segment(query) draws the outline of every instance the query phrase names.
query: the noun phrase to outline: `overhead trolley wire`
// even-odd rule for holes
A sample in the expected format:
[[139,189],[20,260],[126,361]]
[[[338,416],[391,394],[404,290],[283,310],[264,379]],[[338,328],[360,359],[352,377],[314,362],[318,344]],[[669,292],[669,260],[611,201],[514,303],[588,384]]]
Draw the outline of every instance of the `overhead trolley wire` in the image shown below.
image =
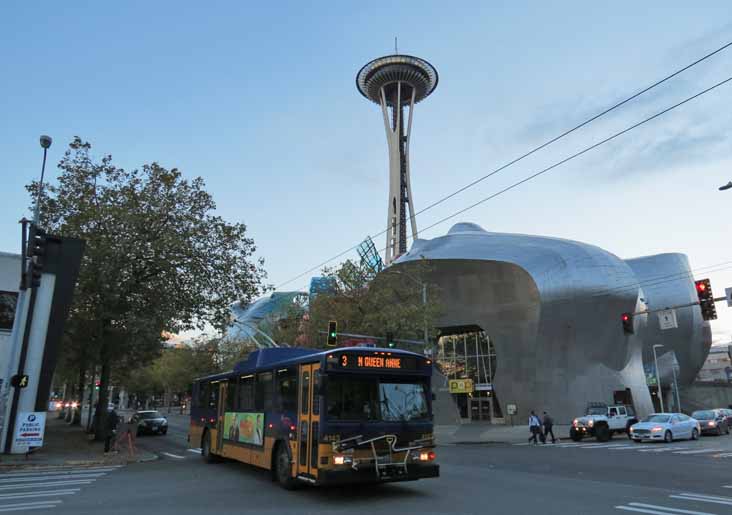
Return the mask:
[[[526,158],[584,127],[666,82],[684,72],[732,46],[732,41],[724,45],[681,68],[606,109],[527,152],[453,192],[437,200],[410,216],[409,220],[441,204],[447,200],[478,184],[486,179],[495,175]],[[360,243],[358,243],[280,284],[275,287],[276,290],[300,278],[357,249]],[[669,111],[721,85],[721,83],[660,113],[610,138],[610,140]],[[375,238],[384,234],[390,229],[388,227],[374,235]],[[582,154],[581,153],[553,166],[556,167]],[[585,149],[582,153],[589,151],[603,143],[601,142],[592,147]],[[453,217],[487,200],[483,201],[453,215]],[[421,231],[427,230],[438,224],[434,224]],[[515,184],[507,189],[511,189],[519,184]],[[549,171],[545,169],[540,174]],[[532,179],[528,178],[520,183]]]

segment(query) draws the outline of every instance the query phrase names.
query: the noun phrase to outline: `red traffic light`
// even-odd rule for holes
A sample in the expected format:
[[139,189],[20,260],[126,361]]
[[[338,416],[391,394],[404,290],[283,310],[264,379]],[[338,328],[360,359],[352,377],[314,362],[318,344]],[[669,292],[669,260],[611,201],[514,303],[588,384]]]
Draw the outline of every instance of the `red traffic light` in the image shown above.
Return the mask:
[[628,321],[630,318],[631,317],[627,314],[623,314],[622,317],[622,321]]
[[700,282],[696,283],[697,290],[700,292],[704,292],[706,289],[706,284],[703,282]]

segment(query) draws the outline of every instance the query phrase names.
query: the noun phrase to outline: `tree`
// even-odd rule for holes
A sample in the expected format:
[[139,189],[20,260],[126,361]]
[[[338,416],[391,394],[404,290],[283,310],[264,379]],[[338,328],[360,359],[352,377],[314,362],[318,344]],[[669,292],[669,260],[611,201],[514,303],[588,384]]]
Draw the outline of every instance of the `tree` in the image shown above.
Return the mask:
[[[106,416],[107,390],[113,365],[133,367],[148,363],[160,353],[163,333],[212,326],[218,329],[225,327],[229,317],[229,305],[236,300],[247,302],[260,293],[264,274],[262,261],[253,261],[254,241],[246,236],[246,225],[239,223],[230,224],[214,214],[215,204],[201,177],[187,181],[176,168],[169,170],[154,162],[131,172],[115,166],[109,154],[96,161],[90,155],[91,145],[76,137],[59,164],[58,184],[46,187],[41,200],[41,226],[54,234],[85,239],[86,247],[70,317],[78,331],[86,335],[84,354],[101,365],[101,387],[96,419],[102,425]],[[39,190],[36,182],[27,187],[35,199]]]
[[337,320],[339,333],[352,333],[384,337],[391,332],[395,338],[418,340],[423,341],[425,324],[431,337],[435,337],[434,324],[441,311],[437,285],[427,284],[427,304],[423,304],[422,293],[423,284],[428,283],[429,267],[420,263],[404,266],[392,266],[380,273],[372,280],[366,270],[349,261],[337,268],[324,270],[324,275],[332,278],[333,292],[319,294],[310,300],[306,331],[312,346],[323,347],[325,338],[320,332],[326,330],[329,320]]

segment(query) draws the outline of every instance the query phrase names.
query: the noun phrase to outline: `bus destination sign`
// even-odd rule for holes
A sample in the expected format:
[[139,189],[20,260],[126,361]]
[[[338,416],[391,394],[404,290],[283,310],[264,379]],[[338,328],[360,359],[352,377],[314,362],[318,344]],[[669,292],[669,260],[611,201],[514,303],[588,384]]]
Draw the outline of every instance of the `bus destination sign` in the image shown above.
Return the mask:
[[382,353],[377,355],[347,354],[341,354],[338,358],[338,365],[340,369],[381,370],[406,370],[411,371],[416,370],[417,366],[416,359],[410,356],[394,356],[387,353]]

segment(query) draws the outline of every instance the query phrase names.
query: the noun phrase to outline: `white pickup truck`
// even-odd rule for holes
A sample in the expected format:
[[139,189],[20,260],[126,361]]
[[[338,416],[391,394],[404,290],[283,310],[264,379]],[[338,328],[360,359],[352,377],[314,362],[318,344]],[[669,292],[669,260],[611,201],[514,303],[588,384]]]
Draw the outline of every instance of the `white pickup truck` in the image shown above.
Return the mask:
[[588,407],[585,415],[574,419],[570,431],[570,438],[574,441],[580,441],[585,437],[595,437],[597,441],[604,442],[610,440],[615,433],[626,433],[630,439],[629,432],[629,427],[639,421],[632,406],[626,405],[607,405],[599,403],[592,403]]

